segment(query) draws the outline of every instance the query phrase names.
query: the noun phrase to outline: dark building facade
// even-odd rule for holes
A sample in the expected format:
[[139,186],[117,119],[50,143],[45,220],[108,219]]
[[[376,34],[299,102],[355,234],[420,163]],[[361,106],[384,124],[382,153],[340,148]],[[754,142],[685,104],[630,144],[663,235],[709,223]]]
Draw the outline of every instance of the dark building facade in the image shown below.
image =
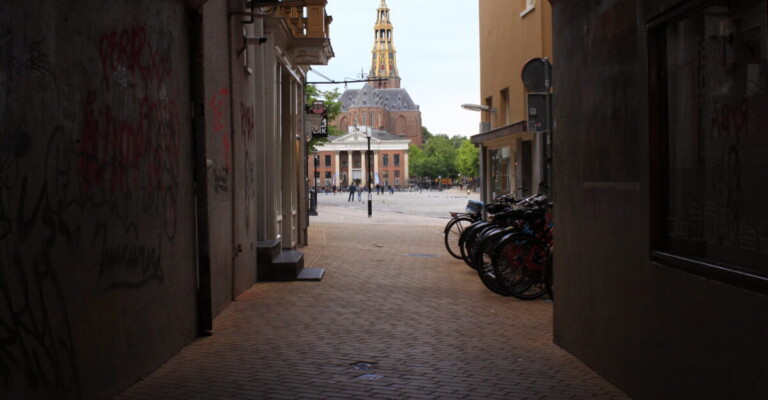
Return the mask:
[[107,399],[154,370],[198,336],[210,332],[215,317],[238,295],[257,282],[257,250],[263,242],[293,251],[305,243],[308,218],[306,143],[303,130],[304,86],[309,65],[325,64],[332,55],[324,0],[261,3],[258,9],[236,0],[17,1],[0,1],[0,399]]
[[554,337],[557,343],[636,399],[768,399],[768,245],[768,113],[768,17],[765,0],[697,1],[645,0],[618,0],[599,2],[552,1],[554,56],[554,175],[556,230]]

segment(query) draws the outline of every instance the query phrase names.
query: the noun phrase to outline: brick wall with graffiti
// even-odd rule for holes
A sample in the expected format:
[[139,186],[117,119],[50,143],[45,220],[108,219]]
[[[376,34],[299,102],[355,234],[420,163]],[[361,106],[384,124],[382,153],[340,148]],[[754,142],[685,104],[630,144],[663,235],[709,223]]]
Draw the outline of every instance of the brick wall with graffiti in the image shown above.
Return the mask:
[[50,0],[30,3],[18,1],[0,2],[0,398],[57,399],[101,398],[142,376],[195,337],[195,302],[194,223],[192,188],[192,143],[190,138],[186,14],[183,2],[119,1],[105,3],[100,1],[58,2]]

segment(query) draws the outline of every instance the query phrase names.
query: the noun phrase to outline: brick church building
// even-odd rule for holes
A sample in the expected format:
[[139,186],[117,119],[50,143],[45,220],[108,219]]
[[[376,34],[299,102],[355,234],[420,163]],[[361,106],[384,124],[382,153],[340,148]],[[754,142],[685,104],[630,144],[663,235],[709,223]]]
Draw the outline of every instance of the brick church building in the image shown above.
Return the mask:
[[[422,146],[422,122],[419,107],[412,99],[406,89],[400,87],[400,78],[396,63],[396,52],[393,42],[393,27],[390,21],[390,11],[385,0],[381,0],[374,29],[375,34],[371,67],[368,80],[361,89],[346,89],[339,100],[342,104],[341,113],[331,124],[343,132],[342,136],[330,137],[330,142],[318,148],[317,155],[319,161],[314,173],[316,186],[329,189],[333,186],[345,189],[352,181],[367,187],[370,173],[371,187],[377,184],[396,187],[407,187],[409,178],[408,167],[408,148],[410,144]],[[371,159],[366,158],[369,135],[370,139]]]

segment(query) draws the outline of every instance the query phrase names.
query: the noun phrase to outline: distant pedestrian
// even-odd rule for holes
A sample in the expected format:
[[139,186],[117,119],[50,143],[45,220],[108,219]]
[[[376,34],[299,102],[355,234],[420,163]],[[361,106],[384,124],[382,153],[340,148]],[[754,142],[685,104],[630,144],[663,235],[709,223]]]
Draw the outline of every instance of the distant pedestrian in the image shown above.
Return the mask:
[[388,188],[389,190],[391,196],[394,192],[394,190],[392,186],[390,184]]
[[354,198],[356,189],[356,185],[353,183],[351,183],[349,187],[349,193],[348,202],[350,201],[354,201]]

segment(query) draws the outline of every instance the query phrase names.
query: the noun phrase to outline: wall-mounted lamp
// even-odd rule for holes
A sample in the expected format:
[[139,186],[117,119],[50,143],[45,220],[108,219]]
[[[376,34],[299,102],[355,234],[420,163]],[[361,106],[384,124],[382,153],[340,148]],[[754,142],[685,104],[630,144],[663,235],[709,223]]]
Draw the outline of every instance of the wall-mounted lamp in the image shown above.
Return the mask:
[[235,11],[228,13],[231,15],[247,16],[251,19],[239,21],[243,24],[253,24],[256,18],[264,18],[272,16],[277,11],[278,7],[282,2],[282,0],[245,0],[244,5],[245,9],[249,9],[251,11]]
[[460,106],[464,109],[475,111],[485,111],[493,113],[497,112],[495,108],[484,105],[474,104],[463,104]]

